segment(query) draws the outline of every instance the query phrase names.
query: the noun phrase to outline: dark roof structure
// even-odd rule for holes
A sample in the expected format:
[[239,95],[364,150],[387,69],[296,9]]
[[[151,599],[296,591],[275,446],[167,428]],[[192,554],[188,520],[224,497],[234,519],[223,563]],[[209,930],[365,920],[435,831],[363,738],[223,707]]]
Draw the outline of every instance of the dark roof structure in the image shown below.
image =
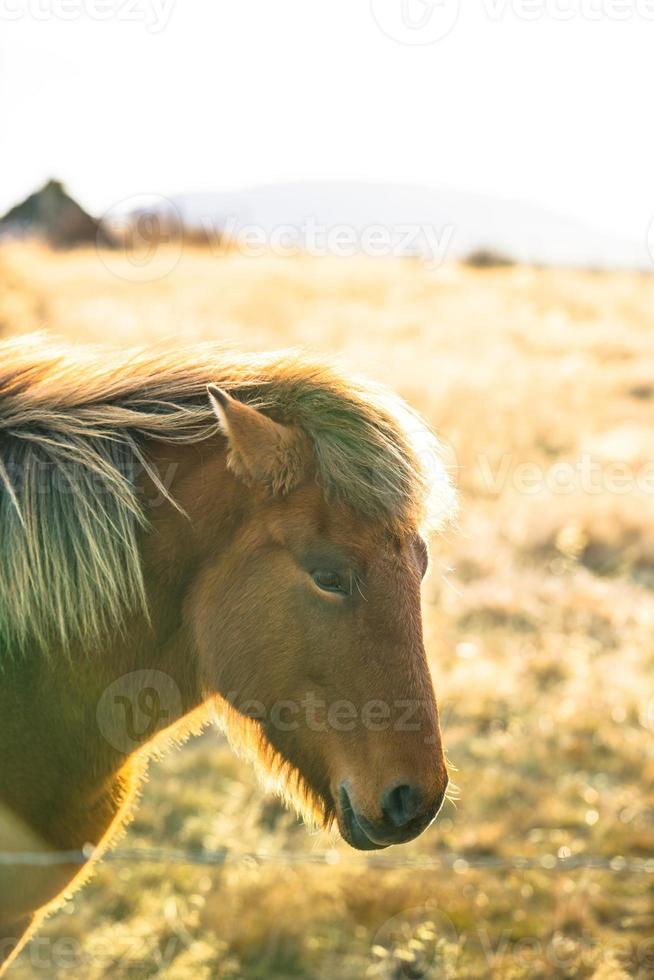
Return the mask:
[[68,248],[79,244],[96,243],[110,247],[113,243],[110,236],[99,220],[88,214],[66,191],[62,183],[56,180],[49,180],[43,187],[9,210],[0,220],[0,237],[28,237],[35,236],[43,238],[52,246],[58,248]]

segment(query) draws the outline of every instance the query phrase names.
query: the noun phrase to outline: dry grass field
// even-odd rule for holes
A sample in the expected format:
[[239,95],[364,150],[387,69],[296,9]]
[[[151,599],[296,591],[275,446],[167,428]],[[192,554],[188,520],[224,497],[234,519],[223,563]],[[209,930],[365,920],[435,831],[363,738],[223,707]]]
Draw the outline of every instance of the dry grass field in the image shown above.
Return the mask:
[[[100,258],[93,250],[54,254],[31,245],[0,248],[0,335],[47,329],[71,340],[124,344],[213,338],[251,350],[299,345],[343,356],[345,362],[391,385],[427,416],[442,436],[461,496],[459,525],[433,542],[433,568],[423,590],[426,637],[442,711],[445,741],[460,799],[446,804],[436,824],[415,843],[385,853],[389,858],[446,857],[453,852],[470,860],[528,857],[543,865],[535,868],[372,866],[331,836],[310,833],[259,788],[253,775],[212,730],[151,765],[149,784],[121,847],[205,848],[293,855],[267,864],[245,859],[220,867],[107,861],[99,867],[91,882],[49,921],[12,970],[15,979],[81,977],[259,980],[401,978],[644,978],[654,976],[654,873],[626,873],[622,861],[654,857],[654,276],[510,268],[479,270],[453,265],[429,272],[416,260],[250,258],[186,247],[180,256],[163,250],[145,270],[117,253]],[[613,860],[612,868],[552,867],[556,859],[587,854]],[[311,864],[310,855],[328,850],[330,863]]]

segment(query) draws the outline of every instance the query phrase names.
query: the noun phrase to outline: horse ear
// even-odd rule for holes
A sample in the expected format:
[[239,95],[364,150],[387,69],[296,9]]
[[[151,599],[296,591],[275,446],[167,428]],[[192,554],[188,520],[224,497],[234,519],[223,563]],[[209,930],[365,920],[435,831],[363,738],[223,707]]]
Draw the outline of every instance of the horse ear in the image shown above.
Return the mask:
[[277,423],[256,409],[232,397],[222,389],[210,383],[207,387],[210,403],[222,431],[229,443],[228,465],[234,474],[248,483],[264,483],[275,493],[286,493],[302,480],[308,460],[308,441],[298,428]]

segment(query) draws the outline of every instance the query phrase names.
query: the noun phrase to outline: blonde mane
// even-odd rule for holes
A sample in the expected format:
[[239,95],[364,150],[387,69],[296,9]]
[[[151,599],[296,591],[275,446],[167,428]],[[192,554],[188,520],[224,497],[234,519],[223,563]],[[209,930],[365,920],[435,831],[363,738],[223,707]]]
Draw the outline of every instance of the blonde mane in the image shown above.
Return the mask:
[[206,393],[207,382],[213,382],[280,421],[300,425],[313,443],[319,480],[326,495],[339,495],[362,513],[399,526],[441,525],[453,508],[453,491],[441,465],[438,444],[426,424],[398,398],[374,384],[348,377],[325,359],[311,359],[293,350],[261,355],[236,354],[212,344],[119,351],[54,344],[41,335],[0,343],[0,656],[35,644],[45,650],[79,641],[90,645],[123,623],[127,611],[146,607],[137,532],[148,524],[132,478],[138,467],[145,468],[161,493],[167,491],[148,461],[148,441],[194,444],[218,432]]

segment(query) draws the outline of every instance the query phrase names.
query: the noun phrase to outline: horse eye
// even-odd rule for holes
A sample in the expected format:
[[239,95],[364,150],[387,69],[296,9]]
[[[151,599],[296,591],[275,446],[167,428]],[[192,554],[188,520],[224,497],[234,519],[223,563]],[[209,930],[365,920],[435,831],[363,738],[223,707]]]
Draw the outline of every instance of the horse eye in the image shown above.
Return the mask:
[[347,590],[341,577],[337,572],[318,570],[312,573],[312,577],[315,584],[323,591],[333,593],[341,593],[345,594]]

